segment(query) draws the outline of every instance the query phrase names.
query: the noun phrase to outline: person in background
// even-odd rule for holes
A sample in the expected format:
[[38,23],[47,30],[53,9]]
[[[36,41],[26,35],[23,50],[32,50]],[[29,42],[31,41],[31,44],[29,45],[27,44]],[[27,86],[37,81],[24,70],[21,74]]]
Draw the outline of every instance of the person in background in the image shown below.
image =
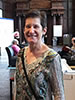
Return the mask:
[[72,40],[72,48],[71,46],[72,53],[71,60],[75,60],[75,37],[73,37]]
[[61,58],[65,58],[66,60],[70,60],[72,55],[71,50],[72,49],[68,46],[64,45],[62,48],[62,51],[58,51],[59,55],[60,53]]
[[20,45],[20,34],[17,28],[16,31],[14,33],[14,39],[18,40],[18,45]]
[[73,37],[72,40],[72,45],[71,49],[74,50],[75,50],[75,37]]
[[18,45],[21,49],[22,48],[28,44],[25,42],[25,38],[21,43],[20,40],[20,34],[17,28],[16,31],[14,33],[14,39],[18,40]]
[[[27,39],[28,45],[28,46],[21,49],[18,55],[18,57],[16,63],[16,96],[16,100],[65,100],[64,93],[63,73],[62,72],[61,59],[58,53],[52,49],[47,46],[42,40],[42,36],[46,34],[47,30],[47,18],[45,12],[36,10],[31,10],[33,11],[29,11],[25,16],[25,23],[24,34],[26,41]],[[23,66],[22,60],[23,62],[24,60],[24,68]],[[26,73],[24,73],[24,69],[26,70]],[[28,80],[27,78],[28,76]]]
[[14,52],[15,56],[17,55],[20,49],[19,45],[18,47],[18,42],[15,38],[12,42],[12,48]]

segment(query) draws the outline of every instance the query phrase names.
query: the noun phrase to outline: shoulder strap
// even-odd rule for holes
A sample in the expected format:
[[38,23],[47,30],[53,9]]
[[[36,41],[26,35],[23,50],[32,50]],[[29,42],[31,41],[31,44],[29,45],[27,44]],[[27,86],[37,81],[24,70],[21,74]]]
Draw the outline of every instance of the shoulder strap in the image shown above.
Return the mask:
[[23,48],[22,58],[22,62],[24,71],[26,78],[26,79],[31,90],[36,100],[38,100],[38,99],[33,89],[30,81],[29,80],[26,70],[24,62],[24,50]]

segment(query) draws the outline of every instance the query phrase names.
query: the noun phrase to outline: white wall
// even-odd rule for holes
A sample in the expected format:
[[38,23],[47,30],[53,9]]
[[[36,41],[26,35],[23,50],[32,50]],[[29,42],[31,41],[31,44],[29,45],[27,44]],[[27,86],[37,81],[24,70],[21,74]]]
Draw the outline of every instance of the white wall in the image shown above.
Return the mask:
[[13,39],[13,35],[14,27],[14,23],[13,19],[0,18],[0,47],[4,47],[10,45]]
[[4,49],[5,47],[10,45],[14,37],[13,38],[14,26],[14,20],[12,19],[4,18],[0,18],[0,41],[1,53],[3,51],[3,47]]

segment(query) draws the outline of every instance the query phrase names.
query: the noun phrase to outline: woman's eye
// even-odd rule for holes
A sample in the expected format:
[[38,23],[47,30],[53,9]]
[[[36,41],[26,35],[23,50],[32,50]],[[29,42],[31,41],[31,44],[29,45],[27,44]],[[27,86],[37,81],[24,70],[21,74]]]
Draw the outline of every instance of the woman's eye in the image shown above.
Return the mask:
[[35,25],[34,28],[39,28],[39,26],[37,25]]
[[31,28],[32,27],[36,29],[36,28],[40,28],[39,27],[38,25],[32,25],[34,26],[28,25],[24,26],[27,28]]
[[31,26],[30,25],[26,25],[26,28],[30,28]]

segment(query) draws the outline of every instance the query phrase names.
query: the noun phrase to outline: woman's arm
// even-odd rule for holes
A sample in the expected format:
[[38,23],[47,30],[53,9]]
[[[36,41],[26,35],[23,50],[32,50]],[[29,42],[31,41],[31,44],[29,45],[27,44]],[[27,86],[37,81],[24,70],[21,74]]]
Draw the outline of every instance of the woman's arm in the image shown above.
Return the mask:
[[64,87],[63,76],[61,64],[61,59],[59,55],[55,56],[55,57],[51,63],[50,66],[51,78],[50,79],[52,91],[54,96],[54,100],[65,100],[64,93]]

